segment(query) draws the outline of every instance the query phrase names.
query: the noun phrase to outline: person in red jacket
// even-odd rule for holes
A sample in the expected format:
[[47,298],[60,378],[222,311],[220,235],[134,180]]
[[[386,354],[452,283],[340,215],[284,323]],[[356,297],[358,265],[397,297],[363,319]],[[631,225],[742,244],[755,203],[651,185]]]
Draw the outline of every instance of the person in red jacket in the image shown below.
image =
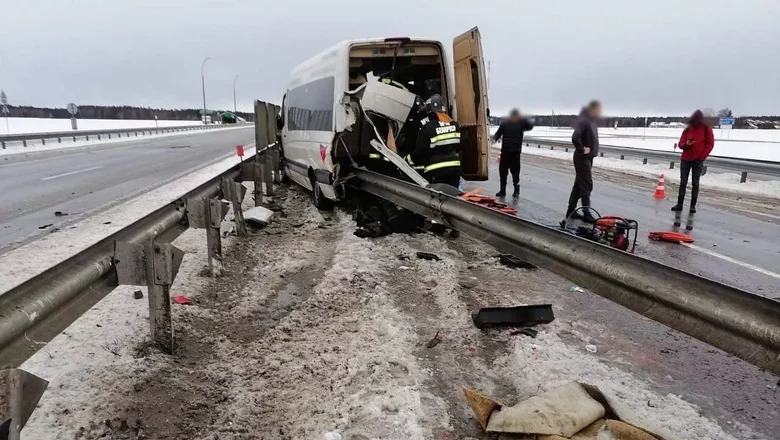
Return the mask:
[[688,125],[682,133],[678,146],[682,151],[680,167],[680,185],[677,204],[670,209],[674,211],[681,211],[685,197],[687,184],[689,176],[692,170],[692,189],[689,213],[695,213],[699,189],[700,178],[704,168],[704,162],[714,148],[714,136],[712,128],[707,125],[701,110],[696,110],[689,120]]

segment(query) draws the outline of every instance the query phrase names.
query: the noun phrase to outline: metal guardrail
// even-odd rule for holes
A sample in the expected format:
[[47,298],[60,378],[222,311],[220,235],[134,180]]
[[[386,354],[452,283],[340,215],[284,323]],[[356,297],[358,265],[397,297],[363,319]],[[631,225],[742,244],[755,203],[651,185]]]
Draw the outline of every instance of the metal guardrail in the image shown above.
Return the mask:
[[174,345],[170,291],[183,257],[183,252],[170,243],[188,228],[206,229],[208,263],[211,273],[217,275],[222,269],[222,256],[220,226],[228,210],[227,199],[232,204],[238,236],[246,235],[241,202],[247,189],[240,182],[254,181],[255,206],[263,202],[263,188],[266,195],[273,196],[273,185],[281,181],[278,146],[276,142],[275,106],[258,103],[267,108],[265,122],[256,127],[256,153],[172,202],[40,274],[7,291],[0,294],[0,435],[7,431],[9,439],[20,439],[20,432],[47,386],[46,381],[16,368],[119,285],[146,286],[150,313],[151,340],[164,351],[172,352]]
[[[749,172],[765,175],[780,177],[780,163],[756,160],[731,158],[718,156],[711,156],[706,160],[705,165],[716,168],[737,171],[741,173],[741,183],[745,183]],[[674,164],[680,162],[680,153],[628,147],[605,145],[599,145],[600,156],[604,157],[607,153],[619,156],[622,160],[625,156],[642,158],[645,165],[649,159],[669,161],[670,169],[674,169]],[[558,148],[567,151],[574,148],[570,142],[540,139],[536,138],[526,138],[524,142],[526,146],[536,145],[537,147],[548,146],[552,149]]]
[[780,302],[769,299],[671,267],[525,220],[481,207],[458,198],[365,170],[355,170],[358,188],[447,225],[556,273],[618,304],[737,356],[757,366],[780,374]]
[[15,142],[22,142],[23,147],[28,147],[27,142],[31,140],[40,140],[42,145],[46,145],[46,139],[56,139],[59,144],[62,140],[72,138],[74,143],[80,138],[85,138],[86,142],[90,140],[90,136],[98,140],[102,140],[102,138],[112,139],[112,134],[121,139],[123,134],[128,138],[133,134],[136,138],[140,132],[141,135],[166,133],[186,131],[204,130],[235,127],[242,124],[211,124],[207,125],[190,125],[163,127],[154,127],[94,130],[83,130],[55,132],[30,133],[18,134],[10,134],[0,135],[0,143],[2,149],[6,149],[6,143]]

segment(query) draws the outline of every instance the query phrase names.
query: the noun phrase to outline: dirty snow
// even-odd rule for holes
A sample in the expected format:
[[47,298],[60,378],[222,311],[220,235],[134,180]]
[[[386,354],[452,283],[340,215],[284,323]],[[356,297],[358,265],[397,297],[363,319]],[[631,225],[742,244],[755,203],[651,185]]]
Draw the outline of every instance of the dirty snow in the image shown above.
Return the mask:
[[[221,161],[180,177],[171,176],[176,179],[170,183],[145,193],[126,203],[96,214],[59,232],[47,236],[0,256],[0,267],[4,268],[0,276],[0,292],[4,292],[37,275],[52,266],[70,257],[176,199],[240,162],[238,157],[232,156]],[[254,147],[247,147],[246,155],[254,154]]]
[[[589,331],[610,337],[597,323],[572,323],[568,309],[556,306],[557,321],[540,328],[538,339],[510,335],[509,330],[480,331],[474,327],[468,313],[481,306],[518,305],[530,294],[553,298],[568,285],[545,272],[514,270],[495,265],[495,250],[465,237],[453,242],[430,234],[396,235],[371,241],[354,237],[354,223],[343,213],[320,215],[297,190],[282,198],[283,213],[275,215],[270,225],[242,240],[229,237],[225,240],[227,275],[219,280],[198,275],[206,263],[204,232],[189,230],[173,243],[188,252],[171,295],[185,295],[194,301],[191,307],[174,306],[174,316],[183,351],[175,358],[153,353],[137,358],[130,354],[147,333],[147,300],[132,300],[131,289],[117,289],[23,366],[52,382],[24,433],[30,439],[135,438],[140,432],[148,438],[229,439],[432,439],[487,438],[472,417],[460,390],[464,386],[475,387],[510,404],[573,380],[592,383],[616,397],[647,425],[683,440],[764,438],[744,428],[745,436],[733,437],[680,396],[658,392],[639,366],[633,371],[628,357],[625,369],[583,349],[586,344],[601,345],[586,335]],[[437,254],[442,261],[419,261],[414,254],[421,250]],[[433,349],[424,345],[440,330],[442,342]],[[132,428],[109,427],[104,420],[122,420]],[[563,341],[561,334],[578,335],[579,341]]]

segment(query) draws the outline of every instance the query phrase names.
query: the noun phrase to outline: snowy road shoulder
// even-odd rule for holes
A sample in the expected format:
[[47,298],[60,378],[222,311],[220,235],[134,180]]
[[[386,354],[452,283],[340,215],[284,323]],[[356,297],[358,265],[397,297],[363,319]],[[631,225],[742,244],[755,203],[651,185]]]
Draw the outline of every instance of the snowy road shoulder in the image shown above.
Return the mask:
[[[570,283],[544,271],[511,270],[497,264],[494,249],[465,237],[454,241],[427,234],[397,235],[367,241],[353,236],[354,223],[344,214],[321,214],[295,189],[279,200],[283,209],[269,226],[243,240],[227,239],[225,253],[226,276],[214,279],[198,275],[205,264],[205,236],[190,230],[174,243],[188,252],[172,293],[190,296],[194,305],[173,308],[179,346],[175,357],[134,350],[143,339],[147,325],[145,301],[130,300],[130,293],[117,290],[24,366],[53,382],[25,432],[31,438],[135,438],[140,432],[148,438],[241,439],[325,438],[326,433],[337,433],[344,439],[424,439],[489,438],[477,424],[462,395],[462,387],[476,388],[511,404],[575,379],[593,383],[618,398],[650,427],[682,439],[770,438],[778,428],[777,391],[769,388],[770,375],[586,292],[569,291]],[[512,329],[476,330],[468,314],[482,306],[502,306],[541,302],[553,302],[557,320],[539,328],[536,340],[514,333]],[[422,250],[439,255],[440,261],[418,260],[415,252]],[[428,343],[439,332],[439,344]]]

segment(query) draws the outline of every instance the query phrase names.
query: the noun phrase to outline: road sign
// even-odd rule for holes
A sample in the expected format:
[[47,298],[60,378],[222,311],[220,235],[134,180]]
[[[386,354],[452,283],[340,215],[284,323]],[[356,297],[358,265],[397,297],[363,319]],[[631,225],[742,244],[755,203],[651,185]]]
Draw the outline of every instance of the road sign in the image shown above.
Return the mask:
[[2,108],[2,113],[7,114],[9,113],[9,110],[7,106],[5,105],[3,105]]
[[8,104],[8,99],[6,93],[2,90],[0,90],[0,104],[2,104],[4,106]]
[[78,108],[76,104],[72,103],[69,103],[66,108],[67,108],[67,110],[70,114],[75,116],[78,112]]
[[735,125],[735,118],[731,117],[721,117],[719,120],[719,124],[721,128],[731,128],[731,126]]

